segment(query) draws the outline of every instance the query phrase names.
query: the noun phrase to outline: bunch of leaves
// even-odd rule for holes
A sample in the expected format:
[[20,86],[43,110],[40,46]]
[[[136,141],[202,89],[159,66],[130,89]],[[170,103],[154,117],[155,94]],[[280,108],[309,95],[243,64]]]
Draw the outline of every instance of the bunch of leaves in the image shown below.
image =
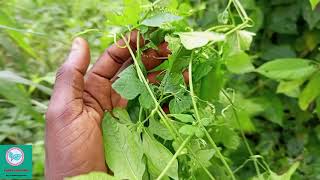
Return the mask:
[[[133,4],[131,0],[126,0],[121,14],[113,14],[107,22],[119,26],[124,26],[124,31],[138,30],[147,42],[146,46],[142,47],[137,43],[137,50],[135,54],[123,34],[118,35],[124,40],[135,63],[119,74],[119,79],[113,84],[113,88],[123,97],[129,100],[129,105],[127,109],[116,109],[111,113],[106,113],[103,123],[103,131],[105,146],[106,162],[116,178],[123,179],[231,179],[241,178],[264,179],[289,179],[299,166],[299,162],[294,162],[287,172],[280,175],[273,172],[263,157],[252,150],[245,134],[255,132],[256,128],[250,118],[251,114],[245,110],[237,103],[237,95],[233,89],[225,89],[228,74],[242,74],[252,72],[256,72],[272,77],[272,71],[276,71],[274,77],[278,72],[278,65],[266,64],[256,69],[252,63],[250,56],[247,52],[250,48],[254,33],[248,31],[253,25],[242,4],[237,0],[230,0],[226,7],[219,15],[218,22],[204,31],[199,27],[190,25],[187,20],[195,13],[189,4],[179,4],[174,1],[156,1],[151,3],[139,1]],[[161,82],[158,86],[149,83],[146,78],[147,70],[142,66],[141,53],[148,48],[154,48],[163,41],[167,41],[172,54],[168,58],[167,62],[153,70],[162,70],[159,78]],[[298,65],[290,65],[304,69],[300,73],[296,70],[285,72],[279,71],[287,77],[294,78],[293,74],[298,77],[309,77],[318,69],[313,63],[298,59],[291,60],[281,59],[272,62],[287,64],[292,61],[297,61]],[[188,69],[189,83],[185,83],[181,73]],[[169,105],[169,115],[162,110],[163,105]],[[274,109],[271,102],[268,107],[261,107],[260,111],[265,111],[269,108]],[[233,161],[234,154],[245,159]],[[242,175],[244,167],[251,169]],[[188,11],[180,11],[180,8],[188,8]],[[266,117],[274,114],[266,112]],[[129,14],[132,15],[127,22]],[[241,160],[242,164],[238,165]]]

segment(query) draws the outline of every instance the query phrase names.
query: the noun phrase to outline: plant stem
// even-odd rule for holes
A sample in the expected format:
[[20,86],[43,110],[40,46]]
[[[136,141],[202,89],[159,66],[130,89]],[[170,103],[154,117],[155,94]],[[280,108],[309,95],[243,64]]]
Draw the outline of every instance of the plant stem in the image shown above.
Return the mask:
[[182,143],[173,156],[169,162],[166,166],[162,171],[158,177],[157,176],[157,180],[161,180],[161,179],[166,173],[173,163],[177,158],[180,154],[183,149],[186,145],[191,139],[192,136],[188,136]]
[[[223,89],[222,92],[232,106],[233,113],[235,117],[240,130],[241,135],[243,139],[245,145],[250,155],[250,156],[254,156],[254,155],[250,147],[249,143],[248,143],[243,130],[242,129],[241,123],[240,123],[238,115],[236,111],[235,106],[233,103],[231,99]],[[256,170],[257,176],[258,174],[259,179],[261,179],[261,175],[260,170],[257,163],[257,159],[255,158],[254,157],[253,162]]]
[[[129,43],[123,35],[121,35],[131,55],[134,62],[135,66],[137,70],[137,73],[139,77],[146,87],[155,104],[155,109],[157,113],[161,119],[162,120],[172,136],[179,142],[182,142],[182,138],[178,131],[177,131],[173,125],[170,121],[166,114],[162,109],[159,104],[150,88],[140,68],[137,60],[129,44]],[[190,146],[187,146],[188,149],[194,157],[195,159],[205,171],[211,179],[215,179],[214,178],[209,171],[198,159]],[[139,44],[137,41],[137,49],[139,52]],[[139,34],[138,32],[138,36],[139,38]]]
[[206,136],[213,147],[214,149],[217,153],[220,159],[226,168],[232,179],[234,180],[236,179],[231,169],[225,160],[219,149],[214,141],[211,137],[210,135],[203,125],[202,125],[196,102],[195,97],[194,88],[193,90],[192,72],[192,64],[193,56],[194,52],[192,52],[191,58],[189,64],[189,84],[190,92],[194,109],[196,117],[197,122],[199,123],[202,129],[205,133]]

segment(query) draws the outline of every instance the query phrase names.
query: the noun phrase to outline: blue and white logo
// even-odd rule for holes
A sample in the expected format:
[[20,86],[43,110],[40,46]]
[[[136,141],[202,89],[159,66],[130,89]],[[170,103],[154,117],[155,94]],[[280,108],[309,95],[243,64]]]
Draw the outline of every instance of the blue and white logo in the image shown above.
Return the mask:
[[11,165],[12,166],[18,166],[23,163],[24,159],[24,153],[20,148],[14,147],[7,150],[6,155],[6,159],[7,163]]

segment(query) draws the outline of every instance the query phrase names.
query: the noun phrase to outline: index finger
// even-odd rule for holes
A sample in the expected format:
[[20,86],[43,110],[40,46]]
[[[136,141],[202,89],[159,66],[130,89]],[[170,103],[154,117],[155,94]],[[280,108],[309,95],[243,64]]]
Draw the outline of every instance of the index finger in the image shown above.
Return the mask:
[[[120,39],[117,43],[118,44],[114,44],[107,49],[105,51],[102,55],[97,61],[89,72],[88,76],[92,73],[99,76],[103,77],[107,79],[111,79],[118,71],[121,67],[124,62],[128,60],[131,56],[129,51],[127,47],[125,48],[120,48],[125,45],[124,39]],[[135,30],[130,33],[131,34],[126,37],[130,37],[130,42],[129,40],[130,48],[134,51],[136,51],[137,47],[137,37],[139,32]],[[145,45],[144,44],[144,41],[142,37],[140,35],[139,44],[141,46]]]

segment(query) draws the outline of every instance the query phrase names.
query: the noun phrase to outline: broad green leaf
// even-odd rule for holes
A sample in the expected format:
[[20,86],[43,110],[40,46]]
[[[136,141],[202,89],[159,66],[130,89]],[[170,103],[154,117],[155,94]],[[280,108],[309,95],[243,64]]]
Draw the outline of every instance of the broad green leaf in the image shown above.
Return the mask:
[[304,59],[292,58],[290,59],[279,59],[273,60],[264,64],[257,69],[257,72],[269,78],[277,80],[294,80],[306,78],[310,76],[312,74],[317,70],[316,66],[309,60]]
[[306,86],[303,90],[299,97],[299,106],[300,106],[302,110],[306,110],[311,102],[315,100],[320,94],[320,74],[319,72],[313,76],[310,80]]
[[145,170],[145,164],[142,159],[143,155],[143,150],[141,141],[137,132],[132,131],[125,125],[118,123],[116,119],[112,117],[110,113],[106,113],[102,124],[103,132],[104,143],[106,162],[108,166],[113,172],[115,177],[122,179],[135,179],[137,180],[142,179],[143,174]]
[[227,126],[214,126],[211,132],[212,137],[217,143],[221,143],[226,147],[230,149],[235,149],[239,146],[240,142],[240,139],[236,132],[229,127]]
[[173,138],[170,133],[168,129],[161,123],[156,120],[155,121],[152,117],[149,122],[149,126],[148,128],[150,132],[166,140],[172,140]]
[[181,96],[177,96],[173,99],[170,101],[169,105],[170,113],[176,114],[180,114],[184,112],[189,109],[190,109],[190,108],[192,104],[191,98],[192,97],[183,95]]
[[241,74],[251,72],[254,70],[254,66],[252,65],[250,56],[248,55],[244,52],[239,52],[235,54],[233,54],[231,55],[226,58],[226,65],[229,71],[233,72],[231,73],[236,73]]
[[[198,160],[203,166],[208,167],[211,165],[210,159],[212,158],[215,153],[215,150],[213,149],[203,149],[205,150],[200,150],[195,153],[197,158],[198,158]],[[195,162],[196,166],[201,167],[199,164],[200,163]]]
[[300,89],[299,87],[303,84],[305,80],[303,79],[299,80],[287,81],[280,81],[280,82],[277,88],[277,93],[282,93],[288,95],[286,96],[294,97],[298,97],[300,93]]
[[[143,146],[144,152],[147,157],[149,161],[158,172],[159,176],[163,169],[164,170],[171,159],[172,159],[173,155],[167,148],[160,143],[147,131],[143,134]],[[165,174],[167,175],[174,179],[178,179],[178,162],[176,159]]]
[[106,173],[100,172],[90,172],[90,173],[83,175],[76,176],[72,177],[68,177],[64,179],[66,180],[121,180],[117,178]]
[[128,113],[125,109],[121,108],[114,108],[112,111],[114,117],[116,117],[120,123],[127,124],[128,124],[132,123],[130,117]]
[[191,122],[191,123],[195,121],[192,115],[186,114],[170,114],[170,116],[171,116],[181,121],[181,122],[185,122],[186,123]]
[[317,6],[319,4],[320,0],[309,0],[311,4],[312,10],[314,10]]
[[[140,97],[139,95],[139,101],[142,107],[146,108],[147,109],[155,108],[154,107],[154,102],[150,94],[146,88],[143,88],[143,92],[142,90]],[[152,89],[153,91],[152,86],[148,85],[151,87],[151,91]]]
[[178,21],[182,19],[182,17],[168,13],[164,12],[166,13],[161,13],[144,20],[143,20],[141,24],[148,26],[155,27],[160,27],[165,24],[168,23],[175,22],[173,21]]
[[253,39],[253,37],[255,34],[251,32],[243,30],[238,30],[240,31],[237,31],[228,36],[227,36],[225,45],[224,50],[224,54],[228,56],[239,53],[239,52],[249,50]]
[[134,67],[132,65],[128,67],[118,75],[120,77],[112,85],[113,89],[123,97],[129,100],[131,100],[138,96],[140,94],[144,87],[142,83],[138,78]]
[[177,33],[179,36],[181,40],[181,42],[186,49],[191,50],[197,48],[202,47],[206,45],[210,42],[215,42],[224,41],[225,39],[225,38],[224,34],[217,33],[213,32],[180,32],[182,33]]

